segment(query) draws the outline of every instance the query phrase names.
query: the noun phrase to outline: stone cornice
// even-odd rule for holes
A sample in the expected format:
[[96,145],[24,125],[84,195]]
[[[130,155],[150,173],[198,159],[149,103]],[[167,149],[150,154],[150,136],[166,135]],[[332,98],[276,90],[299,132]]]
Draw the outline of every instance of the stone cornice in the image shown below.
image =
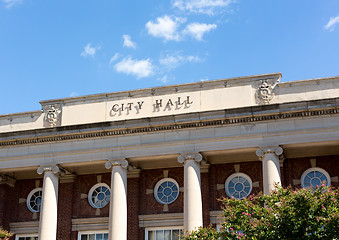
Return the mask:
[[[38,130],[22,132],[0,134],[0,138],[5,140],[0,140],[0,148],[3,147],[31,144],[76,140],[105,137],[119,136],[124,135],[150,133],[162,131],[170,131],[184,129],[229,125],[243,123],[251,123],[283,119],[296,118],[303,118],[327,115],[334,115],[339,113],[339,98],[323,100],[271,105],[238,109],[232,109],[220,111],[210,112],[197,114],[196,120],[192,120],[189,122],[177,122],[173,119],[173,123],[159,124],[151,124],[149,118],[143,119],[148,126],[136,127],[118,127],[123,125],[127,126],[128,121],[115,122],[114,125],[109,122],[74,126],[60,127],[49,129]],[[216,119],[205,117],[201,117],[204,113],[207,116],[217,116],[221,118]],[[90,132],[81,132],[82,129],[94,129]],[[36,135],[29,137],[18,137],[25,135]],[[159,120],[169,118],[167,117],[158,117]],[[64,134],[63,131],[73,131]],[[112,126],[119,126],[112,129]],[[188,114],[189,118],[193,114]],[[208,120],[199,120],[203,118]],[[13,139],[5,139],[11,137]],[[39,134],[33,134],[39,132]]]
[[213,89],[219,87],[237,86],[241,86],[257,81],[264,79],[280,79],[283,75],[280,73],[269,73],[271,74],[266,74],[247,76],[238,77],[198,82],[189,83],[176,85],[171,85],[149,88],[133,90],[117,92],[96,94],[84,96],[73,97],[69,98],[55,99],[40,101],[41,106],[42,105],[60,103],[66,103],[103,100],[101,99],[130,98],[136,96],[143,97],[153,95],[160,95],[167,94],[175,92],[180,92],[195,91],[203,89]]

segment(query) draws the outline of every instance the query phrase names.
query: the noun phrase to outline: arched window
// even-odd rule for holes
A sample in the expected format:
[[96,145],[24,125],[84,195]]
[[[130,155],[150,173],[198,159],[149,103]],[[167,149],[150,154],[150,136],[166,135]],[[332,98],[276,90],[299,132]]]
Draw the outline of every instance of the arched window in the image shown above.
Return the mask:
[[310,168],[308,169],[302,174],[301,179],[301,186],[304,188],[310,187],[314,188],[323,184],[327,185],[325,186],[330,186],[331,182],[329,174],[323,169],[321,168],[316,168]]
[[91,188],[88,195],[88,200],[90,205],[94,208],[102,208],[106,206],[109,203],[110,199],[110,189],[108,185],[104,183],[98,183]]
[[179,186],[177,182],[173,179],[169,178],[164,178],[157,183],[154,189],[154,196],[157,201],[162,204],[169,204],[174,202],[177,198],[179,194]]
[[225,183],[225,190],[227,194],[229,197],[233,197],[237,199],[242,199],[246,197],[251,193],[252,189],[252,182],[251,178],[247,175],[243,173],[234,173],[228,177]]
[[29,194],[26,201],[27,207],[31,212],[40,212],[42,197],[42,188],[34,188]]

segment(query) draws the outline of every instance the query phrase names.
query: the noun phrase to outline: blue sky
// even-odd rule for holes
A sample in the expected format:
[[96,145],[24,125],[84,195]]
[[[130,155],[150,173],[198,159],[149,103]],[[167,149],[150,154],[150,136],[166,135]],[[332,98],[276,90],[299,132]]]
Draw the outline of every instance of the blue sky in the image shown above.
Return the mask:
[[125,0],[121,1],[115,0],[50,1],[42,0],[0,0],[0,81],[1,85],[0,100],[0,114],[29,111],[40,109],[39,101],[50,99],[135,89],[157,86],[278,72],[282,72],[284,81],[334,76],[339,75],[339,0],[333,0],[179,0],[145,0],[139,1]]

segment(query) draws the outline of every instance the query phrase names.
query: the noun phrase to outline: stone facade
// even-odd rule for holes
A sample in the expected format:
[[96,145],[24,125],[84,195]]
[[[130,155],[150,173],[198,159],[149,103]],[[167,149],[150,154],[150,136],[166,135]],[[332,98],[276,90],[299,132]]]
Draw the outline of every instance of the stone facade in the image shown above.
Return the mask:
[[[43,101],[41,103],[43,111],[13,114],[0,116],[0,224],[16,234],[16,239],[21,240],[26,236],[38,236],[42,239],[76,240],[89,234],[107,234],[108,239],[151,239],[154,232],[166,231],[176,235],[177,229],[191,230],[197,227],[219,223],[220,203],[217,199],[228,196],[225,190],[225,184],[230,182],[230,177],[236,177],[234,181],[249,179],[250,190],[246,190],[245,183],[239,187],[250,194],[267,193],[274,188],[274,182],[278,182],[283,186],[302,187],[303,177],[307,178],[307,171],[315,172],[333,186],[339,187],[339,77],[280,83],[281,73],[270,74],[131,91]],[[158,182],[167,180],[177,183],[177,191],[172,192],[176,199],[168,204],[159,203],[154,192]],[[95,207],[89,203],[93,186],[110,187],[110,196],[97,195],[98,202],[106,203],[105,207]],[[34,189],[41,189],[42,197],[34,194]],[[35,198],[37,205],[27,207]],[[43,208],[34,211],[39,204]]]

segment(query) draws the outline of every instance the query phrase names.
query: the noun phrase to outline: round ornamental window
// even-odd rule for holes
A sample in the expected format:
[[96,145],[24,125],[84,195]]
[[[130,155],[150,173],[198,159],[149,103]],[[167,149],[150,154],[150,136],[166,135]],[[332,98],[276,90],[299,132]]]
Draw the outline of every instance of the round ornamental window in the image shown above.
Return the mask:
[[109,203],[110,199],[110,189],[108,185],[104,183],[98,183],[91,188],[88,195],[88,200],[90,205],[94,208],[102,208],[106,206]]
[[157,183],[154,189],[154,194],[155,198],[159,203],[164,204],[170,204],[174,202],[177,198],[179,194],[179,186],[177,182],[173,179],[169,178],[164,178]]
[[252,182],[251,178],[247,175],[242,173],[234,173],[228,177],[225,183],[225,190],[226,192],[229,197],[233,197],[237,199],[242,199],[246,197],[251,193],[252,189]]
[[40,212],[42,197],[42,188],[34,188],[29,194],[26,201],[27,207],[31,212]]
[[323,169],[319,168],[310,168],[303,173],[301,177],[301,186],[304,188],[310,187],[314,188],[319,186],[323,184],[327,185],[325,186],[330,186],[331,182],[330,181],[330,177],[328,173]]

